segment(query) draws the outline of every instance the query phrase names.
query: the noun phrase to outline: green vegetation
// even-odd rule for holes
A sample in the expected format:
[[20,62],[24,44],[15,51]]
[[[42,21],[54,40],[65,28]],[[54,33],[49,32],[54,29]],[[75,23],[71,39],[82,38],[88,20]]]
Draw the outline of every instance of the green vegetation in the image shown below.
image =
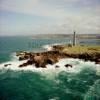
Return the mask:
[[64,46],[63,51],[64,52],[66,52],[70,54],[74,54],[85,53],[100,53],[100,46],[89,46],[85,45],[81,46],[77,45],[78,46],[67,47],[69,46]]

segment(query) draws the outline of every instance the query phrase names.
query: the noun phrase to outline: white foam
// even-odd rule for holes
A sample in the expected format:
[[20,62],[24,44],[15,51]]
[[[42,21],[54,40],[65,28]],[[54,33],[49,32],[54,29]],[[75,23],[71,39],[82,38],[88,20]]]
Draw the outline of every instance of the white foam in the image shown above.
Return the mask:
[[17,57],[15,52],[14,51],[11,55],[11,61],[18,61],[18,58],[20,57]]
[[[0,71],[2,68],[6,70],[7,69],[15,70],[19,70],[20,68],[18,66],[26,61],[13,61],[15,60],[11,61],[0,64]],[[8,63],[8,66],[5,67],[5,65],[7,65]]]
[[53,43],[55,44],[50,44],[44,45],[41,47],[47,50],[47,51],[51,51],[53,49],[52,46],[58,45],[62,45],[67,43]]
[[50,45],[43,45],[45,46],[41,46],[48,51],[51,51],[52,50],[52,46]]
[[[96,73],[100,73],[100,66],[98,63],[97,65],[93,62],[87,61],[89,62],[85,62],[81,60],[77,59],[61,59],[59,62],[53,65],[47,65],[47,68],[37,68],[33,65],[29,65],[24,67],[20,67],[22,68],[18,67],[18,66],[26,62],[26,60],[22,61],[11,61],[4,63],[0,64],[0,70],[4,69],[2,70],[8,70],[8,69],[16,71],[16,70],[19,71],[17,70],[21,71],[20,70],[28,71],[29,70],[30,71],[43,73],[44,75],[44,73],[47,74],[49,73],[51,75],[57,75],[58,73],[63,71],[71,73],[77,73],[81,71],[82,69],[90,67],[88,68],[92,68],[98,72]],[[71,64],[72,66],[72,68],[68,67],[67,69],[65,66],[67,64]],[[7,66],[5,67],[4,65],[6,64],[12,64]],[[55,68],[56,65],[60,66],[58,67],[60,68]]]

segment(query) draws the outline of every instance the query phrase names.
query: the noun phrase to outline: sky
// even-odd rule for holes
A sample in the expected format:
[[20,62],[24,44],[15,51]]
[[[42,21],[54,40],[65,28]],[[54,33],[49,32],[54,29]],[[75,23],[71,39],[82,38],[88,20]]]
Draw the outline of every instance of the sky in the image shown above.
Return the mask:
[[24,35],[45,34],[69,34],[73,33],[74,29],[78,34],[99,34],[100,32],[100,0],[0,0],[0,36],[5,36]]

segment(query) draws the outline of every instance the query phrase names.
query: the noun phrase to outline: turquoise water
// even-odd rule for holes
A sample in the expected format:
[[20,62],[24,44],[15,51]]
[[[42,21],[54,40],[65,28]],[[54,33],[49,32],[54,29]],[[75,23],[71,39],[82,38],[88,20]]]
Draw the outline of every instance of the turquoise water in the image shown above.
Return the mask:
[[8,61],[11,57],[11,54],[17,51],[24,51],[22,50],[27,51],[33,51],[34,49],[34,52],[39,52],[45,50],[41,47],[44,45],[58,43],[64,43],[69,41],[70,40],[65,38],[55,39],[33,39],[30,37],[0,37],[0,62]]
[[[92,68],[96,65],[89,63],[91,64],[87,64],[83,63],[78,65],[85,67],[82,69],[77,73],[72,73],[64,71],[60,71],[55,77],[55,75],[53,76],[54,73],[50,72],[52,74],[46,74],[46,75],[42,73],[30,71],[28,69],[27,71],[21,70],[17,70],[3,69],[5,68],[0,69],[0,100],[100,100],[100,73],[97,74],[97,70],[94,69],[96,68]],[[12,58],[12,54],[17,51],[24,50],[32,51],[32,50],[36,51],[40,51],[45,49],[41,48],[43,45],[57,43],[61,43],[61,42],[65,43],[66,41],[68,42],[69,40],[65,38],[63,39],[37,39],[33,40],[32,38],[28,37],[0,37],[0,63],[7,62],[5,61],[10,61]],[[99,44],[98,40],[94,40],[94,44]],[[81,63],[79,62],[72,62],[76,64]],[[91,45],[91,42],[87,42],[90,43]]]

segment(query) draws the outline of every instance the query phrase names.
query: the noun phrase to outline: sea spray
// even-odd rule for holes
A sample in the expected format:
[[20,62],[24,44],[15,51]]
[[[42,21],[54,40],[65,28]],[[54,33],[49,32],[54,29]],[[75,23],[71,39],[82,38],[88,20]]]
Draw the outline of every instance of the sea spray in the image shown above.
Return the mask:
[[53,49],[52,46],[59,45],[65,45],[67,43],[65,42],[61,43],[56,43],[44,45],[41,47],[47,50],[47,51],[51,51]]
[[[34,64],[33,65],[29,65],[21,68],[17,66],[20,66],[18,65],[22,64],[26,62],[26,60],[22,61],[18,61],[14,59],[14,60],[4,63],[0,64],[0,68],[2,71],[2,68],[6,70],[6,69],[9,70],[7,69],[12,70],[17,70],[21,71],[22,70],[26,71],[29,70],[34,72],[38,72],[43,74],[46,75],[44,74],[49,74],[50,77],[50,73],[52,77],[52,75],[56,75],[60,72],[64,71],[70,73],[78,73],[82,70],[86,68],[90,68],[91,69],[96,70],[97,73],[100,73],[97,71],[100,71],[99,65],[94,63],[95,62],[86,61],[88,62],[86,62],[82,60],[76,59],[72,59],[74,58],[70,59],[66,58],[67,59],[62,59],[57,63],[53,65],[49,65],[45,66],[48,68],[36,68]],[[65,65],[68,64],[72,65],[72,69],[71,67],[66,68]],[[59,66],[59,68],[54,67],[56,66]],[[8,64],[8,65],[6,68],[5,65]]]
[[16,56],[16,52],[14,52],[10,54],[10,60],[13,61],[18,61],[18,58],[20,58]]

